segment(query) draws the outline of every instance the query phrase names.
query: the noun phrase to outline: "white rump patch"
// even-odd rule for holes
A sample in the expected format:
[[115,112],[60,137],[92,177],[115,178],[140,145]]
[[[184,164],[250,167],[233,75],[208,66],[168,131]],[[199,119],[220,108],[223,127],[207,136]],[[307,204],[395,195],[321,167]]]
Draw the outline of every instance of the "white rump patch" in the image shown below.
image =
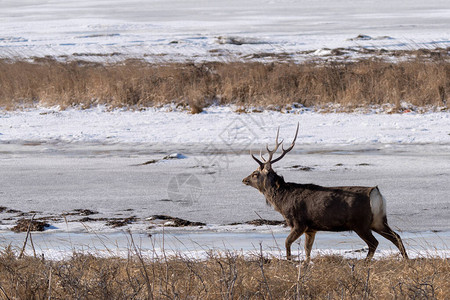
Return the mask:
[[373,216],[372,227],[379,228],[383,228],[383,220],[386,215],[386,202],[384,198],[381,194],[378,188],[376,187],[371,191],[370,196],[370,203],[371,209]]

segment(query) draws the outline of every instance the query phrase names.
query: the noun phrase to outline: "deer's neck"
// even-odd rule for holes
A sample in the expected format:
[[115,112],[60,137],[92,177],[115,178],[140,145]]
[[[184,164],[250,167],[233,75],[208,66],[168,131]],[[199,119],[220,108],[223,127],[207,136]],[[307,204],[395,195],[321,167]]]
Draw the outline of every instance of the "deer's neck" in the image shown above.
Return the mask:
[[266,183],[261,189],[260,187],[260,192],[264,195],[266,199],[266,203],[272,206],[278,211],[280,211],[281,203],[283,200],[283,196],[285,188],[286,183],[285,183],[283,178],[278,176],[272,180],[271,181]]

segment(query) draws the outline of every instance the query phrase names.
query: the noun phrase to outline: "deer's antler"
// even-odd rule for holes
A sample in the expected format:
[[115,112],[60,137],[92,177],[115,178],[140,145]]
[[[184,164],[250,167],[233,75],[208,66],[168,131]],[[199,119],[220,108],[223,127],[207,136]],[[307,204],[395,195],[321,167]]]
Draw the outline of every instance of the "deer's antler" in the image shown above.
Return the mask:
[[[257,159],[251,152],[250,150],[250,153],[252,157],[260,166],[262,168],[264,167],[264,163]],[[262,155],[261,156],[262,158]]]
[[[283,153],[277,158],[273,160],[268,159],[271,163],[272,164],[279,161],[280,160],[290,151],[292,150],[295,145],[295,142],[297,138],[299,128],[299,124],[298,122],[296,131],[295,136],[290,146],[286,149],[285,150],[283,145],[282,148]],[[273,152],[275,152],[277,149],[279,145],[278,143]],[[278,133],[277,135],[277,142],[278,140]],[[269,156],[269,158],[272,158],[272,156]],[[281,141],[280,145],[282,143]],[[270,155],[270,152],[269,153]]]
[[266,149],[269,155],[268,159],[266,160],[263,156],[261,151],[260,154],[262,161],[261,161],[254,156],[250,151],[250,153],[253,159],[263,168],[265,164],[269,164],[268,163],[272,164],[280,160],[284,157],[284,155],[290,151],[291,151],[295,144],[296,139],[298,134],[299,127],[299,123],[298,122],[296,131],[295,136],[290,146],[286,150],[282,145],[283,154],[282,152],[281,156],[273,160],[272,161],[274,153],[275,154],[279,147],[283,143],[282,139],[279,143],[279,127],[278,127],[276,139],[275,148],[272,150],[270,150],[268,144],[266,145]]
[[275,148],[272,150],[270,150],[268,144],[266,144],[266,149],[269,155],[268,159],[267,160],[260,154],[261,157],[265,163],[270,163],[273,157],[273,156],[279,147],[283,142],[283,140],[280,142],[278,142],[279,134],[279,126],[277,130],[276,143]]

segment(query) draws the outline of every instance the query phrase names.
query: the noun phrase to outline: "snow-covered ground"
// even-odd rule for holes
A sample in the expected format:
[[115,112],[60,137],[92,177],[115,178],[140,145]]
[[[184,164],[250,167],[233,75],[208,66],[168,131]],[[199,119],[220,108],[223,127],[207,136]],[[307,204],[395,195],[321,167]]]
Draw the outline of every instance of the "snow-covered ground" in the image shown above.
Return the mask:
[[232,107],[209,107],[204,113],[192,115],[186,112],[166,112],[167,109],[148,109],[143,111],[119,110],[108,111],[104,106],[85,110],[75,109],[64,110],[44,108],[19,111],[0,111],[0,143],[5,144],[46,144],[45,149],[51,150],[52,145],[81,143],[107,146],[111,148],[127,145],[136,145],[136,150],[144,148],[151,152],[160,151],[179,150],[181,146],[199,151],[212,147],[224,150],[229,148],[238,153],[247,152],[251,148],[259,151],[262,146],[273,141],[276,128],[280,126],[281,133],[288,138],[294,133],[298,121],[300,128],[298,141],[302,146],[339,147],[364,145],[368,146],[373,145],[387,147],[416,144],[450,145],[450,114],[446,112],[420,114],[411,112],[401,114],[351,113],[326,114],[313,112],[301,108],[288,113],[268,111],[262,113],[238,114],[234,112]]
[[[60,233],[56,234],[36,233],[32,235],[36,253],[39,257],[43,254],[46,259],[63,259],[72,257],[74,252],[81,252],[105,257],[112,256],[127,257],[136,254],[136,250],[146,259],[169,257],[173,255],[197,259],[203,259],[218,253],[228,253],[253,257],[260,255],[260,243],[265,257],[285,258],[284,240],[289,232],[274,232],[259,229],[252,232],[235,233],[209,232],[168,233],[149,236],[145,234],[130,234],[125,232],[106,234],[93,232],[88,234]],[[367,254],[367,245],[353,233],[331,233],[321,232],[316,235],[312,256],[323,255],[342,255],[343,257],[363,259]],[[410,258],[450,257],[450,251],[448,244],[450,237],[448,233],[436,233],[430,232],[412,233],[402,232],[401,236],[406,247]],[[387,240],[375,234],[380,243],[374,257],[377,259],[392,255],[399,256],[399,251]],[[14,248],[22,248],[26,234],[20,234],[1,232],[0,237],[0,245],[10,245]],[[291,246],[293,255],[297,255],[303,260],[305,255],[303,250],[304,236]],[[25,252],[30,255],[34,255],[32,248],[29,244]],[[137,249],[132,245],[133,241]]]
[[79,59],[116,61],[131,57],[144,58],[152,62],[171,61],[202,60],[225,61],[239,59],[270,60],[274,58],[298,61],[337,54],[329,49],[343,48],[340,55],[351,57],[364,55],[364,49],[402,50],[443,48],[450,46],[450,5],[448,1],[437,0],[423,1],[357,1],[306,0],[294,1],[290,0],[210,1],[178,0],[127,1],[119,0],[43,1],[7,0],[1,2],[0,17],[0,57],[43,57],[47,55],[62,59]]

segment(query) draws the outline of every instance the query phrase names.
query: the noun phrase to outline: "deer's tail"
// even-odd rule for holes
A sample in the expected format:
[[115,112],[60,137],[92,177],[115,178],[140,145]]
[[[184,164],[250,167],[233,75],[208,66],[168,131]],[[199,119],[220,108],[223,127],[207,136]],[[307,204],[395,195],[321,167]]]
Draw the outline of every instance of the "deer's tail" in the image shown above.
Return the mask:
[[370,192],[370,205],[373,217],[371,227],[374,228],[383,228],[384,224],[386,221],[386,200],[381,194],[378,188],[379,187],[374,187]]

